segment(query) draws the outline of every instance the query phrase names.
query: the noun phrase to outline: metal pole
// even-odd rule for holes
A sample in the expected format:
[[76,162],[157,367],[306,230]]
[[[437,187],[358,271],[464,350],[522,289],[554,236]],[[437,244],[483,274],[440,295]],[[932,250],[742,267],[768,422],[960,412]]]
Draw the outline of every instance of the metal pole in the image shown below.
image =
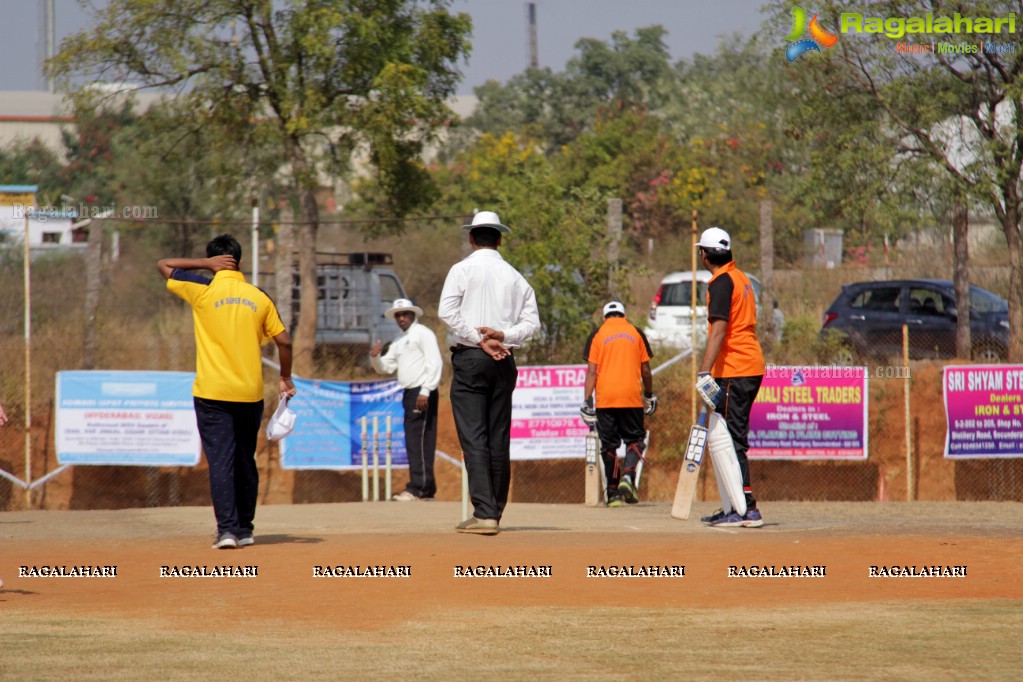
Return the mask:
[[385,440],[385,490],[384,497],[385,501],[390,501],[392,496],[392,484],[391,480],[392,460],[392,415],[386,415]]
[[32,473],[31,450],[31,307],[30,270],[30,209],[26,209],[24,220],[24,357],[25,382],[24,386],[25,400],[24,404],[25,424],[24,444],[25,460],[25,509],[31,509],[31,491]]
[[608,269],[608,291],[613,300],[617,300],[621,297],[618,290],[617,275],[619,270],[620,246],[622,235],[622,200],[618,198],[610,198],[607,203],[607,215],[608,249],[607,253]]
[[527,4],[528,10],[529,49],[529,66],[534,69],[538,68],[538,52],[537,29],[536,4],[534,1]]
[[697,232],[697,212],[694,208],[692,212],[691,233],[692,238],[691,259],[691,280],[690,284],[691,292],[691,345],[692,349],[691,374],[691,423],[696,423],[696,395],[695,388],[697,376],[697,368],[698,362],[696,348],[696,314],[698,281],[697,280],[697,246],[698,241]]
[[[55,24],[55,4],[54,0],[47,0],[45,7],[46,55],[46,59],[50,59],[55,56],[56,37]],[[55,85],[53,77],[47,77],[47,91],[51,93],[55,92]]]
[[[907,473],[906,479],[907,491],[907,501],[913,501],[915,497],[914,492],[914,485],[915,475],[913,462],[911,417],[910,408],[910,382],[908,376],[904,383],[904,408],[905,438]],[[903,324],[903,366],[909,368],[909,336],[908,325]]]
[[379,474],[379,415],[373,415],[373,429],[372,434],[373,438],[372,445],[372,493],[373,501],[380,501]]
[[252,284],[259,287],[259,203],[257,198],[253,197],[251,202],[252,210],[251,256],[252,260]]
[[360,420],[361,426],[361,471],[362,493],[362,502],[368,501],[369,494],[368,481],[368,466],[367,423],[367,417],[363,416]]

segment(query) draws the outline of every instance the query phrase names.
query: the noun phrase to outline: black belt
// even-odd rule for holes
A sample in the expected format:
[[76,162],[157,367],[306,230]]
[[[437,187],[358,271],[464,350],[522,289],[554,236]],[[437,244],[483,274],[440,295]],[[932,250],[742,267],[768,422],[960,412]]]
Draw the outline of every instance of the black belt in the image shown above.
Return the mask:
[[[484,351],[484,349],[477,345],[468,345],[460,343],[456,343],[456,344],[450,347],[450,351],[454,353],[466,350],[475,350]],[[508,347],[509,354],[512,355],[512,349]]]

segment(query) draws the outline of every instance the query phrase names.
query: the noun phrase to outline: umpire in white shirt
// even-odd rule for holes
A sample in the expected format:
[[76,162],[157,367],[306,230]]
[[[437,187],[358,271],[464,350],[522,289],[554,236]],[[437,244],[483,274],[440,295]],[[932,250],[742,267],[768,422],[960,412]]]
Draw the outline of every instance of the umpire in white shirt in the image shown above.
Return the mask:
[[396,501],[410,501],[433,498],[436,492],[434,465],[437,438],[438,390],[442,369],[442,360],[435,334],[417,321],[424,312],[409,299],[396,299],[385,314],[397,323],[403,332],[381,356],[381,341],[377,342],[370,351],[370,363],[377,372],[389,374],[397,371],[397,381],[403,389],[404,428],[409,467],[409,480],[406,489],[392,497]]
[[451,392],[452,410],[468,476],[470,494],[474,509],[473,516],[457,526],[457,531],[490,535],[496,534],[507,501],[511,475],[510,450],[512,395],[518,377],[513,352],[539,330],[540,323],[534,291],[522,275],[504,260],[498,251],[502,235],[510,231],[493,211],[481,211],[475,215],[470,225],[465,225],[473,252],[450,269],[443,286],[438,313],[458,341],[452,348],[453,374]]

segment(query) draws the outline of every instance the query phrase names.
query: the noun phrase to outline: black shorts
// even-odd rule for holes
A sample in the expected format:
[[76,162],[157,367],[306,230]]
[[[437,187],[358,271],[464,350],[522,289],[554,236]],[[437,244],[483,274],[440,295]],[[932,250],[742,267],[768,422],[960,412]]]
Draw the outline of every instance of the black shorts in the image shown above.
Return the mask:
[[642,406],[633,408],[597,408],[597,430],[604,450],[617,450],[621,443],[629,444],[644,441],[646,434],[644,423],[644,415]]

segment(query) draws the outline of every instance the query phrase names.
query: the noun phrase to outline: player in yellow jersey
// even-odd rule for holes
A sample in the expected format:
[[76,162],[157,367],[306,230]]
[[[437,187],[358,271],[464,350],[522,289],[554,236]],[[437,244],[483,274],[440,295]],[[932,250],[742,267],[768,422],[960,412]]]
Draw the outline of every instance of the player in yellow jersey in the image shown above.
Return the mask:
[[[280,372],[278,391],[282,398],[294,395],[295,389],[291,379],[291,340],[270,297],[258,287],[247,283],[239,269],[242,253],[240,243],[231,235],[219,235],[206,245],[206,258],[169,258],[160,260],[157,265],[169,291],[185,300],[192,307],[196,348],[196,376],[193,388],[194,403],[200,437],[209,467],[211,497],[217,522],[217,532],[213,548],[225,549],[254,544],[254,520],[258,491],[258,471],[255,461],[256,445],[264,407],[261,344],[272,337],[278,349]],[[195,270],[208,270],[214,273],[213,279],[201,274]]]

